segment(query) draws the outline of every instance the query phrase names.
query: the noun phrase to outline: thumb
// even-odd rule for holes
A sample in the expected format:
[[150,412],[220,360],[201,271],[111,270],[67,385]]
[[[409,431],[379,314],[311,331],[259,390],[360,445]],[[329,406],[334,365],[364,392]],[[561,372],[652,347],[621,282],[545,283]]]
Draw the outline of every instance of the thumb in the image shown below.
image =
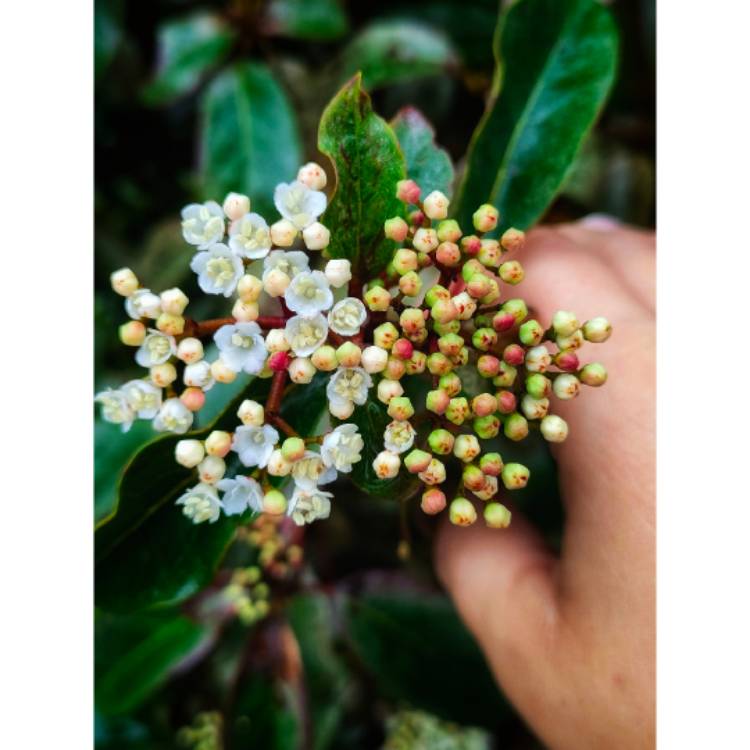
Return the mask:
[[440,527],[435,549],[435,563],[439,577],[451,596],[462,618],[479,643],[496,678],[509,698],[524,715],[545,700],[540,692],[552,682],[547,677],[551,666],[558,613],[555,580],[556,560],[549,554],[536,530],[519,513],[514,513],[511,526],[503,531],[475,525],[468,528],[458,528],[446,522]]

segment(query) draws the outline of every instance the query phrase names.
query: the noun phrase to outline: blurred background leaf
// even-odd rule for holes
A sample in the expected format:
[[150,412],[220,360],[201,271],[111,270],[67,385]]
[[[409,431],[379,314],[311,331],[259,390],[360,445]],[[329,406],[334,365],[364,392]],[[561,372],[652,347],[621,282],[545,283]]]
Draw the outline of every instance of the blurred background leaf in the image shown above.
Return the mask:
[[275,34],[302,39],[324,41],[338,39],[347,33],[349,27],[347,17],[339,0],[272,0],[269,4],[265,19],[266,29],[269,34]]

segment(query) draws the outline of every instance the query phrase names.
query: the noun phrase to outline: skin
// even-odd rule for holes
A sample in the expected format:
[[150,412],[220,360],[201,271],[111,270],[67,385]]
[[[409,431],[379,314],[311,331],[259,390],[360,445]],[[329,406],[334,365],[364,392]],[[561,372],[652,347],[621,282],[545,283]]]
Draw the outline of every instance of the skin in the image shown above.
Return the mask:
[[552,750],[620,749],[637,750],[655,746],[655,377],[654,234],[598,221],[534,229],[521,253],[527,276],[518,291],[533,308],[533,315],[546,324],[557,309],[575,310],[581,322],[602,314],[613,323],[614,333],[604,345],[585,344],[580,354],[582,362],[602,361],[610,375],[602,388],[583,387],[579,398],[565,402],[552,397],[552,411],[568,421],[570,432],[567,442],[554,446],[567,516],[561,557],[554,557],[518,511],[509,529],[501,531],[485,528],[481,518],[468,530],[443,524],[436,546],[436,568],[464,620],[477,639],[500,686],[539,738]]

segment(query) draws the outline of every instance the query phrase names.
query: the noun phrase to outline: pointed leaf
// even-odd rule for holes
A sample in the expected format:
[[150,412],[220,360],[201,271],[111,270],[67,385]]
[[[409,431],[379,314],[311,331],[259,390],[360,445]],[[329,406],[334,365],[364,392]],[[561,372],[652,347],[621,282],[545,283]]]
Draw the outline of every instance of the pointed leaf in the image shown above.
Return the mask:
[[335,39],[347,33],[349,24],[339,0],[271,0],[265,21],[269,25],[266,32],[300,39],[327,40]]
[[355,269],[365,278],[370,278],[381,270],[390,261],[395,244],[383,236],[383,224],[386,219],[402,213],[403,207],[396,197],[396,183],[405,177],[405,162],[392,129],[385,121],[373,112],[369,95],[362,89],[361,76],[358,74],[337,94],[324,111],[319,127],[318,148],[332,160],[336,175],[336,187],[322,222],[333,229],[328,252],[332,258],[348,258]]
[[616,28],[608,10],[595,0],[519,0],[501,16],[495,35],[496,73],[488,108],[473,137],[464,178],[457,200],[457,218],[462,225],[470,226],[472,212],[482,203],[490,202],[500,210],[501,229],[510,226],[526,229],[539,219],[559,191],[576,154],[601,109],[615,78],[618,42]]

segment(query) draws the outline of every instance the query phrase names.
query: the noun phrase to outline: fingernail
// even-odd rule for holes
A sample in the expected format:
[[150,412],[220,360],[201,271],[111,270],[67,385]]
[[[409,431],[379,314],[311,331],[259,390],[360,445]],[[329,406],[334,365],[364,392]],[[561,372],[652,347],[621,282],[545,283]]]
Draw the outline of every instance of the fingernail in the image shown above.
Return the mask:
[[579,220],[579,224],[593,230],[605,232],[612,231],[620,227],[621,223],[616,217],[603,213],[592,213]]

